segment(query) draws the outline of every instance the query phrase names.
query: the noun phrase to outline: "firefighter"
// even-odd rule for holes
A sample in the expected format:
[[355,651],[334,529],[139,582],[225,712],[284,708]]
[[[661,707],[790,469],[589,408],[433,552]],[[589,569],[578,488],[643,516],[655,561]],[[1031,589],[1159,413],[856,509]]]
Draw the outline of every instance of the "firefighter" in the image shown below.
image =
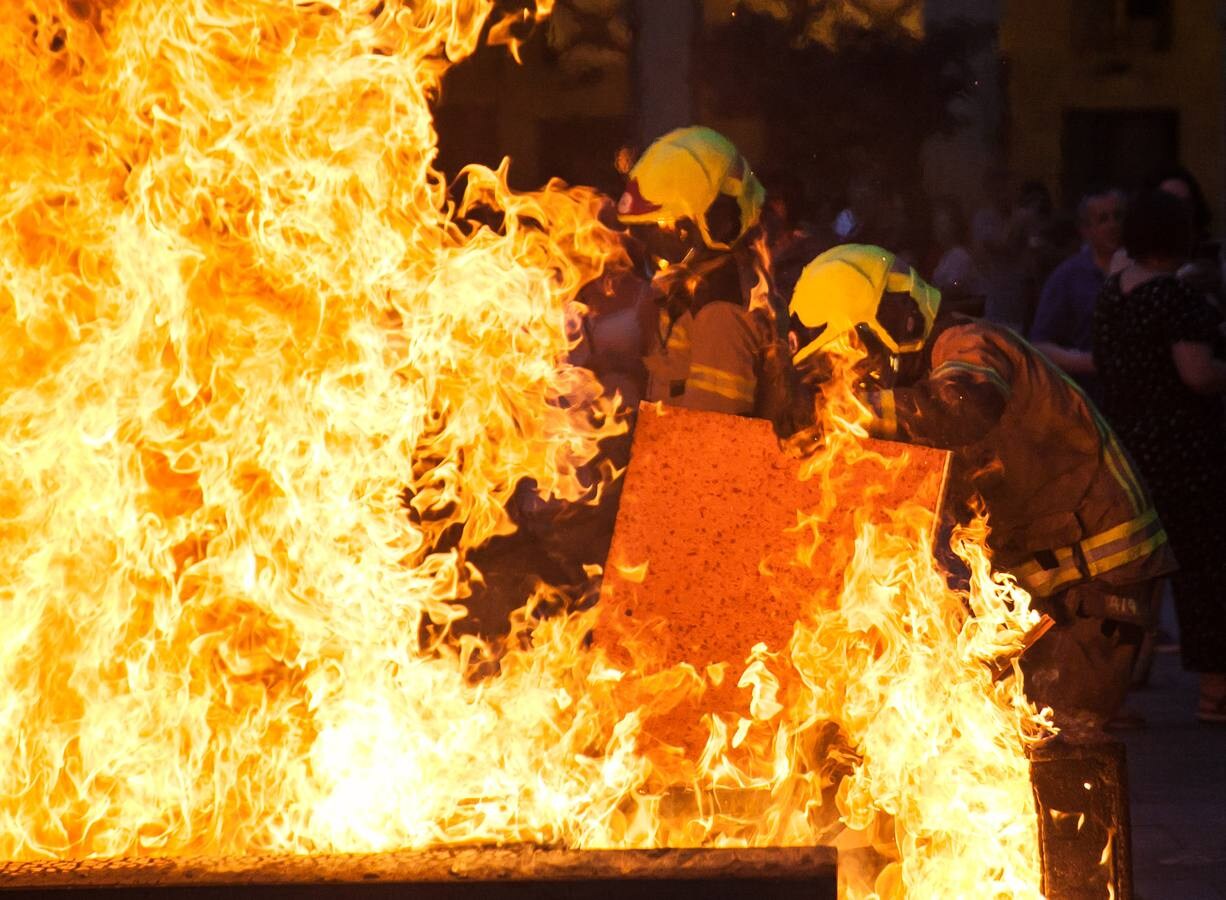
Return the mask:
[[941,310],[939,293],[890,252],[871,245],[841,245],[821,254],[805,268],[790,299],[796,363],[801,372],[829,372],[829,354],[849,353],[859,395],[870,413],[873,436],[947,449],[954,454],[947,511],[966,522],[983,501],[989,516],[989,543],[996,567],[1012,574],[1057,625],[1021,659],[1031,700],[1054,708],[1057,723],[1101,726],[1117,711],[1127,687],[1131,666],[1153,612],[1159,578],[1175,568],[1165,532],[1132,463],[1108,425],[1079,389],[1012,330]]
[[788,370],[786,347],[778,337],[767,288],[758,302],[751,302],[754,285],[770,283],[755,261],[754,243],[766,193],[745,159],[728,139],[707,127],[688,127],[672,131],[651,145],[630,171],[626,189],[617,206],[618,217],[641,242],[660,308],[658,331],[649,336],[647,398],[689,408],[741,415],[755,415],[777,421],[787,406]]

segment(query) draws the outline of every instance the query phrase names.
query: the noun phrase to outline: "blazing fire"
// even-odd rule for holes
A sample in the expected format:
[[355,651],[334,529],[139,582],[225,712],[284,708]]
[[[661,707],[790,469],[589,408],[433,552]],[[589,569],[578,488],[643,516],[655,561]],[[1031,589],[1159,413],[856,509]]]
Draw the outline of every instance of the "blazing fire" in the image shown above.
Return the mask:
[[[1016,651],[1034,618],[1025,595],[990,570],[981,526],[956,537],[971,574],[969,591],[952,590],[934,560],[932,513],[906,506],[854,535],[840,596],[816,597],[788,646],[757,648],[738,673],[678,669],[641,684],[653,709],[625,707],[639,672],[588,646],[593,612],[537,621],[530,597],[497,677],[471,678],[474,640],[422,639],[457,617],[476,574],[465,554],[513,528],[505,507],[523,478],[560,500],[595,503],[616,473],[595,463],[599,442],[624,431],[624,419],[590,374],[565,364],[583,311],[573,298],[619,251],[596,219],[598,196],[554,183],[531,195],[510,192],[503,171],[469,170],[465,196],[453,202],[433,165],[436,141],[429,109],[447,67],[487,39],[513,46],[517,18],[496,18],[489,0],[414,3],[268,0],[23,0],[0,10],[0,191],[0,385],[0,550],[7,561],[0,590],[0,859],[378,850],[464,842],[531,842],[580,848],[833,842],[865,864],[843,887],[848,896],[1037,896],[1039,875],[1035,817],[1023,745],[1044,727],[1013,678],[994,682],[989,663]],[[711,719],[709,749],[680,786],[641,741],[648,715],[725,677],[753,695],[753,721]],[[826,405],[829,437],[807,467],[836,493],[840,469],[859,454],[856,404],[848,395]],[[748,822],[705,805],[679,821],[668,799],[674,786],[702,796],[748,788],[766,799]],[[799,530],[798,558],[816,559],[814,528]]]

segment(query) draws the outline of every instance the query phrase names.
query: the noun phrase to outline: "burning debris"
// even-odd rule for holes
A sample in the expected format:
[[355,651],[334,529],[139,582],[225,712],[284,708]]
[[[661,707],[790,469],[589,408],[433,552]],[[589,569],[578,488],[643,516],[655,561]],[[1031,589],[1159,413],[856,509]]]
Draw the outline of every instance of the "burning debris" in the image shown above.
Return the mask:
[[[600,443],[625,432],[625,415],[587,371],[565,364],[582,312],[574,297],[621,249],[597,218],[600,197],[556,183],[529,195],[508,190],[504,170],[469,169],[465,196],[453,201],[432,165],[436,141],[429,109],[447,66],[474,51],[483,33],[510,42],[512,18],[492,22],[489,3],[210,1],[46,4],[25,0],[0,11],[4,196],[0,226],[0,352],[8,363],[0,396],[0,546],[6,559],[0,639],[0,858],[12,860],[359,853],[477,843],[599,848],[806,846],[825,836],[843,851],[848,896],[1038,896],[1041,869],[1025,744],[1044,730],[1016,679],[993,680],[992,663],[1016,651],[1038,618],[1009,579],[992,575],[982,522],[955,535],[967,583],[953,588],[934,559],[935,487],[910,492],[901,461],[927,452],[866,446],[851,393],[828,404],[824,446],[771,474],[800,479],[789,553],[760,560],[788,613],[717,669],[651,643],[651,608],[634,609],[641,639],[606,645],[600,623],[613,607],[541,620],[530,615],[551,589],[528,598],[497,676],[472,683],[467,668],[476,640],[418,642],[426,622],[447,628],[478,577],[469,554],[515,527],[506,507],[527,478],[544,498],[596,503],[616,473],[596,463]],[[700,715],[701,753],[685,755],[652,724],[683,704]],[[644,586],[676,560],[634,559],[608,582],[617,594],[641,572]],[[702,799],[746,788],[757,805],[719,816]],[[697,810],[683,822],[667,814],[678,789],[690,792]],[[882,486],[847,492],[864,471],[881,472]],[[743,562],[753,536],[727,531]],[[724,549],[698,546],[694,566]],[[820,563],[815,583],[794,573]],[[708,599],[671,597],[677,610]]]
[[[616,656],[624,644],[640,646],[639,660],[653,659],[666,672],[688,664],[705,683],[690,709],[667,708],[646,725],[645,733],[671,747],[684,748],[690,761],[721,756],[742,745],[753,729],[758,738],[774,738],[782,694],[796,687],[796,670],[778,651],[789,645],[796,623],[836,608],[860,527],[887,528],[892,514],[913,505],[916,522],[933,539],[948,467],[947,452],[868,440],[863,454],[840,470],[837,491],[820,478],[800,479],[804,460],[781,453],[769,424],[762,420],[644,405],[637,424],[631,467],[627,475],[599,605],[596,644]],[[722,743],[709,747],[711,716],[720,717]],[[759,776],[769,778],[774,754],[763,746],[758,761],[769,763]],[[675,775],[679,783],[690,783],[699,773],[691,769]]]

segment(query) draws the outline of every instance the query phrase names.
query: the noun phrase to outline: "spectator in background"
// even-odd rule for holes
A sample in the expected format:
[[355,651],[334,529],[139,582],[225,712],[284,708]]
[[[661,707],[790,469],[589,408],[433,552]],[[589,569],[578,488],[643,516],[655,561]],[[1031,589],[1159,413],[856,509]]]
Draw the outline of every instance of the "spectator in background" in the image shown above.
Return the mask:
[[[1020,187],[1018,204],[1010,221],[1010,244],[1020,250],[1022,265],[1024,305],[1025,312],[1022,333],[1028,332],[1035,314],[1041,289],[1052,269],[1046,262],[1052,251],[1047,242],[1054,209],[1050,191],[1041,181],[1029,180]],[[1056,262],[1062,261],[1068,254],[1063,254]]]
[[[1077,252],[1081,244],[1079,229],[1076,214],[1071,212],[1055,211],[1045,224],[1035,257],[1035,281],[1040,291],[1054,270],[1065,260]],[[1038,291],[1036,291],[1035,304],[1037,310],[1038,298]]]
[[905,198],[891,186],[885,173],[877,163],[867,162],[850,177],[846,193],[847,204],[836,216],[832,225],[833,236],[838,243],[877,244],[899,248],[910,248],[912,243],[908,230],[907,204]]
[[1121,192],[1113,189],[1086,194],[1079,205],[1078,214],[1083,245],[1082,249],[1057,267],[1044,285],[1030,332],[1030,341],[1061,369],[1079,383],[1092,399],[1098,400],[1099,396],[1092,354],[1095,304],[1111,266],[1112,258],[1121,245],[1124,200]]
[[1178,197],[1187,203],[1192,217],[1193,238],[1190,258],[1178,272],[1180,279],[1191,286],[1212,295],[1220,307],[1223,292],[1222,275],[1220,260],[1220,245],[1209,236],[1212,215],[1202,188],[1191,172],[1182,166],[1176,165],[1158,172],[1150,183],[1157,189]]
[[932,285],[940,291],[946,308],[966,314],[978,316],[982,315],[984,306],[984,286],[974,258],[967,246],[969,229],[962,208],[954,198],[946,196],[933,201],[931,212],[931,233],[932,245],[925,274]]
[[768,247],[773,285],[772,302],[778,304],[776,311],[776,324],[781,335],[786,335],[788,322],[787,301],[804,266],[815,256],[830,246],[832,240],[830,235],[817,229],[805,213],[808,206],[805,185],[801,178],[788,170],[776,168],[764,171],[760,177],[767,194],[762,217],[762,223]]
[[848,182],[846,192],[846,204],[837,214],[831,225],[833,236],[839,241],[864,241],[876,230],[883,216],[884,201],[879,176],[873,167],[865,166],[854,171]]
[[1211,211],[1202,188],[1197,180],[1189,170],[1183,166],[1178,164],[1159,170],[1150,180],[1150,186],[1178,197],[1189,204],[1192,218],[1193,252],[1199,244],[1209,239],[1209,234],[1212,217]]
[[1149,488],[1181,568],[1172,577],[1184,668],[1201,674],[1198,719],[1226,723],[1226,552],[1226,475],[1221,467],[1226,435],[1220,396],[1226,392],[1226,363],[1212,355],[1222,319],[1204,294],[1175,276],[1187,260],[1193,233],[1188,204],[1169,193],[1153,190],[1140,195],[1130,209],[1122,232],[1130,261],[1125,269],[1107,280],[1094,314],[1094,362],[1103,384],[1103,411],[1134,459]]
[[809,229],[802,220],[805,203],[805,188],[803,180],[793,172],[783,168],[773,168],[761,171],[759,178],[766,191],[766,199],[762,214],[762,225],[772,254],[786,252],[798,241],[803,239]]
[[972,251],[981,277],[985,295],[983,318],[1022,333],[1029,317],[1026,297],[1024,248],[1018,244],[1019,229],[1015,225],[1015,209],[1010,200],[1008,171],[995,166],[986,174],[984,186],[989,203],[975,212],[971,226]]
[[1041,229],[1046,221],[1052,216],[1054,207],[1050,191],[1042,181],[1036,180],[1028,180],[1020,187],[1018,209],[1022,217],[1028,219],[1034,223],[1036,231]]

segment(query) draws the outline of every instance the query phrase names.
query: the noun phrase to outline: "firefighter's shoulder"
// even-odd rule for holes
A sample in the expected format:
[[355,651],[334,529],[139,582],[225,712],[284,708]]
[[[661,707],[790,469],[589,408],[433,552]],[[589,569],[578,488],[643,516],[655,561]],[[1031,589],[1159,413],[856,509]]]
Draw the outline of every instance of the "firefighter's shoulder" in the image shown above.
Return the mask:
[[1008,397],[1014,379],[1015,364],[1008,334],[998,327],[975,320],[966,320],[949,326],[938,334],[932,344],[931,377],[965,378],[990,383]]

